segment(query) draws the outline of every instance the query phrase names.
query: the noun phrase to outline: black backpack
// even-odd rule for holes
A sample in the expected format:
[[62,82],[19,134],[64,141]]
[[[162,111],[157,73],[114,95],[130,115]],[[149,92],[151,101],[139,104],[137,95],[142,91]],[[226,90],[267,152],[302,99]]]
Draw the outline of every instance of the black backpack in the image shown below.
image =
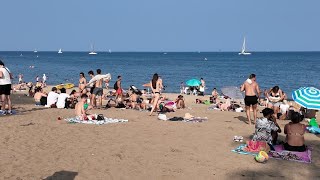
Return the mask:
[[118,90],[118,87],[117,82],[119,81],[116,81],[114,85],[114,89],[117,90]]

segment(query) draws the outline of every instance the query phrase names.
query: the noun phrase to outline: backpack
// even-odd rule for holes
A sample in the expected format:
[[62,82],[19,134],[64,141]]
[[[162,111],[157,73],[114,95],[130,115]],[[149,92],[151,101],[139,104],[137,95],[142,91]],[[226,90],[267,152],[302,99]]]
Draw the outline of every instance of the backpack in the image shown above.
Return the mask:
[[119,81],[116,81],[114,85],[114,89],[117,90],[118,90],[118,87],[117,82]]

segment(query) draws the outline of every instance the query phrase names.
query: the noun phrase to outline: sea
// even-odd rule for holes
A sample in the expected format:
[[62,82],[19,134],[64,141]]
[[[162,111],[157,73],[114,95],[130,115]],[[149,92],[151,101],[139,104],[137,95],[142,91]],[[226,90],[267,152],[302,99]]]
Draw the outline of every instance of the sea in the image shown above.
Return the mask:
[[0,58],[16,77],[13,81],[17,83],[19,74],[23,74],[25,82],[36,82],[36,76],[42,77],[46,73],[48,84],[53,85],[64,83],[75,83],[77,86],[80,72],[84,72],[88,79],[87,72],[91,70],[102,69],[102,74],[111,73],[112,79],[109,86],[112,87],[119,74],[123,77],[122,86],[127,89],[131,84],[142,90],[143,88],[142,84],[149,83],[154,73],[158,73],[161,77],[165,86],[165,92],[180,92],[180,84],[190,79],[194,78],[198,79],[203,78],[206,83],[206,92],[210,94],[213,88],[221,89],[222,87],[231,86],[239,87],[248,77],[252,73],[256,74],[259,85],[262,90],[268,89],[278,85],[282,90],[288,94],[301,87],[307,86],[320,87],[320,52],[254,52],[248,56],[241,56],[236,52],[111,52],[100,52],[96,55],[89,55],[88,52],[63,52],[61,55],[56,52],[16,52],[12,51],[8,52],[0,52]]

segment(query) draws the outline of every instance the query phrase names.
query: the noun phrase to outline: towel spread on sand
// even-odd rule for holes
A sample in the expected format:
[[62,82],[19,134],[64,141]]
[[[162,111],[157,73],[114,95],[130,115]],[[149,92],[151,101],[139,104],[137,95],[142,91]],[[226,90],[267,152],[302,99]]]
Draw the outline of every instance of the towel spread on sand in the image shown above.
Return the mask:
[[105,117],[104,120],[80,120],[80,118],[79,117],[75,117],[71,118],[68,118],[64,120],[70,123],[74,123],[91,124],[100,125],[114,123],[121,123],[128,122],[128,120],[122,119],[114,119]]
[[[298,152],[288,151],[284,150],[283,145],[274,145],[275,151],[270,151],[268,154],[270,158],[286,160],[300,162],[307,163],[311,163],[311,149],[307,147],[307,151],[303,152]],[[254,152],[248,152],[244,150],[247,146],[246,144],[242,144],[235,149],[231,151],[239,154],[250,155],[256,156],[258,153]]]
[[283,145],[274,145],[275,151],[271,151],[269,152],[269,156],[270,158],[286,160],[300,162],[307,163],[311,163],[311,149],[309,148],[307,148],[307,150],[303,152],[298,152],[288,151],[284,150],[284,149]]
[[253,155],[254,156],[258,154],[257,152],[251,152],[245,151],[245,148],[248,146],[246,144],[242,144],[240,145],[236,148],[230,151],[240,154],[249,155]]

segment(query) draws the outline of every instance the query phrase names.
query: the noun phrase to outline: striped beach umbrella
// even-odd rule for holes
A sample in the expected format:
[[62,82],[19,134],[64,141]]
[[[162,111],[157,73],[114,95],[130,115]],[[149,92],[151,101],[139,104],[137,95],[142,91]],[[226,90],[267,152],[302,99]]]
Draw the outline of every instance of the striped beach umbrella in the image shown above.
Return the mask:
[[320,90],[316,88],[312,87],[302,87],[297,90],[293,91],[292,96],[293,100],[300,105],[308,109],[320,110]]

